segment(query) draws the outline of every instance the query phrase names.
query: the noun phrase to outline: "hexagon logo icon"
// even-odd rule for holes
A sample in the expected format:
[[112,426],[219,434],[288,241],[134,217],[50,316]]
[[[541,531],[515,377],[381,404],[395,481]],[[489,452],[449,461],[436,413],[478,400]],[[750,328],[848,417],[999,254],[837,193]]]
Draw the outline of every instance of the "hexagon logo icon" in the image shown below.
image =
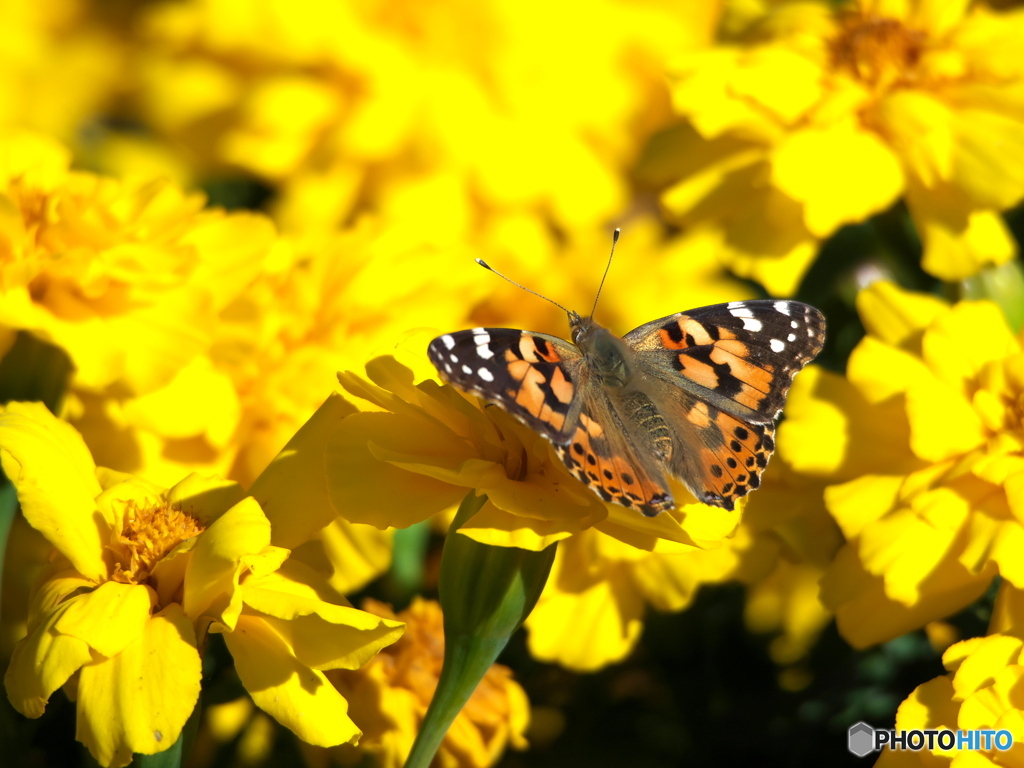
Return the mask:
[[874,728],[863,722],[858,722],[849,728],[848,733],[848,750],[855,755],[859,757],[864,757],[873,751],[874,747]]

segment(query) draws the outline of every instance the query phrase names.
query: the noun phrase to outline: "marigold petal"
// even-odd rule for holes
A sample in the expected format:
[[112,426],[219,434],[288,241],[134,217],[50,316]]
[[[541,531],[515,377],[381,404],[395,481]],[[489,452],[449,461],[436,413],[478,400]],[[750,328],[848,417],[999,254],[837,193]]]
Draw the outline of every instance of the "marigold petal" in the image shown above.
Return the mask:
[[77,736],[89,749],[94,758],[103,766],[122,766],[130,763],[132,753],[155,754],[174,745],[198,700],[201,680],[201,664],[192,623],[175,603],[147,620],[144,632],[112,658],[82,667],[77,707]]
[[939,462],[968,452],[984,442],[986,437],[984,425],[977,413],[964,399],[961,391],[931,377],[926,377],[912,385],[907,393],[907,409],[911,430],[911,448],[918,457],[933,462]]
[[216,369],[208,357],[198,357],[177,370],[166,385],[125,403],[123,413],[132,425],[170,439],[184,439],[204,435],[216,446],[224,446],[237,428],[242,408],[234,384],[227,374]]
[[898,475],[864,475],[849,482],[827,486],[824,495],[826,506],[848,540],[860,535],[868,525],[876,522],[895,508],[904,478]]
[[386,435],[420,441],[428,455],[437,455],[445,445],[457,452],[451,458],[452,466],[458,466],[463,447],[450,444],[452,434],[426,423],[416,424],[394,414],[372,413],[358,413],[346,418],[327,446],[327,483],[332,504],[348,521],[370,524],[382,529],[390,527],[403,528],[421,521],[440,511],[456,505],[465,494],[466,488],[453,485],[416,472],[407,471],[377,459],[368,437],[376,440]]
[[[922,341],[923,356],[929,366],[941,380],[954,387],[963,387],[966,382],[977,377],[986,363],[1002,360],[1021,351],[1021,346],[1008,328],[1005,317],[994,303],[986,301],[961,301],[940,316],[927,330]],[[965,403],[966,392],[962,392],[957,399]],[[985,328],[985,333],[977,333],[978,328]]]
[[[1024,194],[1024,132],[1018,116],[962,106],[956,113],[956,131],[958,140],[955,147],[953,177],[955,183],[969,195],[979,208],[1003,210],[1016,204]],[[968,96],[970,88],[962,89]]]
[[364,628],[324,619],[317,614],[286,620],[265,617],[266,622],[291,649],[297,660],[312,669],[319,670],[360,668],[383,648],[397,641],[404,634],[405,625],[401,622],[378,618],[375,628]]
[[67,681],[69,677],[83,665],[93,660],[92,652],[86,643],[74,637],[57,632],[54,627],[70,606],[66,603],[44,617],[32,628],[27,636],[18,642],[13,651],[5,676],[5,686],[9,700],[17,711],[29,718],[36,718],[42,715],[50,696]]
[[302,562],[323,573],[329,574],[328,583],[338,594],[349,595],[361,590],[365,585],[388,570],[391,564],[393,548],[393,531],[378,529],[372,526],[350,523],[342,518],[338,517],[305,543],[292,550],[289,562]]
[[868,333],[887,344],[915,351],[912,345],[935,318],[946,313],[950,306],[936,296],[908,291],[889,281],[879,281],[858,292],[856,302],[858,313]]
[[865,529],[860,536],[857,547],[865,567],[871,573],[884,577],[886,594],[893,599],[908,605],[914,604],[921,596],[923,581],[933,576],[948,555],[958,536],[960,526],[969,514],[968,503],[947,489],[939,489],[914,499],[914,509],[903,508],[886,516]]
[[136,641],[147,626],[151,610],[156,604],[156,594],[146,585],[129,584],[107,581],[92,591],[73,597],[68,601],[69,607],[54,625],[54,630],[84,641],[98,653],[107,657],[115,656],[127,645]]
[[496,546],[517,547],[533,551],[540,551],[552,544],[567,538],[583,530],[585,526],[576,521],[556,520],[548,520],[517,515],[500,509],[488,500],[479,511],[463,524],[455,535],[464,535],[478,542]]
[[1020,639],[1007,636],[991,636],[982,639],[958,667],[953,679],[954,699],[962,701],[975,692],[991,684],[994,673],[1010,664],[1016,663],[1024,644]]
[[354,743],[361,733],[348,715],[348,704],[321,672],[310,669],[295,658],[286,642],[265,622],[257,618],[241,615],[233,632],[224,633],[224,639],[233,657],[238,675],[255,704],[291,730],[303,741],[318,746],[332,746],[343,743]]
[[313,533],[327,525],[337,516],[337,510],[331,505],[323,462],[329,439],[340,421],[356,412],[356,408],[336,393],[332,393],[252,484],[250,492],[259,502],[272,527],[272,543],[289,549],[309,540]]
[[83,576],[97,582],[107,576],[107,566],[103,559],[104,545],[110,540],[112,520],[101,518],[95,502],[101,491],[92,457],[79,433],[55,417],[40,403],[9,403],[0,416],[0,457],[5,475],[15,484],[24,517],[68,558]]
[[905,730],[946,728],[957,731],[959,707],[953,702],[953,689],[950,679],[944,675],[933,679],[917,687],[907,699],[898,707],[896,718],[896,728]]
[[238,591],[238,579],[243,566],[243,557],[258,554],[270,546],[270,525],[256,501],[248,496],[226,512],[204,531],[194,549],[186,570],[184,608],[187,615],[194,620],[203,615],[210,616],[231,627],[242,608],[241,597]]
[[985,264],[1003,264],[1016,254],[1016,246],[1012,234],[1000,215],[992,210],[978,209],[967,200],[962,190],[947,184],[940,184],[930,190],[921,190],[912,182],[908,187],[906,198],[909,210],[920,233],[924,248],[922,267],[929,273],[948,281],[958,280],[973,275]]
[[821,582],[821,600],[835,612],[841,635],[856,648],[864,648],[887,641],[920,627],[930,621],[951,615],[980,598],[987,588],[992,578],[991,570],[975,575],[957,563],[946,564],[923,584],[919,598],[910,606],[888,597],[883,578],[869,574],[860,560],[855,546],[847,545],[840,550]]
[[919,357],[901,349],[887,344],[872,336],[866,336],[858,344],[851,354],[847,366],[847,378],[870,403],[880,403],[887,400],[893,395],[905,392],[911,385],[922,377],[931,375],[929,369]]
[[785,193],[804,204],[806,225],[810,231],[820,237],[826,237],[842,224],[859,221],[890,206],[901,194],[904,184],[902,167],[890,148],[875,135],[845,123],[822,129],[803,129],[784,139],[776,149],[772,158],[772,180]]
[[[525,623],[528,633],[528,647],[535,658],[549,662],[556,662],[570,669],[581,672],[592,671],[625,658],[634,646],[642,631],[645,602],[642,595],[632,583],[627,570],[595,577],[583,585],[567,585],[553,573],[542,597]],[[580,637],[588,638],[587,642],[579,642]]]
[[955,136],[953,130],[953,116],[951,107],[930,93],[909,89],[900,89],[886,96],[878,106],[877,115],[884,125],[885,134],[911,172],[927,190],[922,196],[927,197],[939,183],[951,179]]

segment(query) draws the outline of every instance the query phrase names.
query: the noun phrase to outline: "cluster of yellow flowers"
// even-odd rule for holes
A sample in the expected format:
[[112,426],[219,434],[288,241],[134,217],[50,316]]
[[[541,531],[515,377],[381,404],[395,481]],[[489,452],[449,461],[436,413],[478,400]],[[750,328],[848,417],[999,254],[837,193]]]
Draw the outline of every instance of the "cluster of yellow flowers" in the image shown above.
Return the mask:
[[[748,628],[768,635],[782,688],[800,689],[802,661],[831,620],[849,645],[864,649],[953,616],[999,586],[988,636],[944,642],[946,676],[922,684],[900,707],[896,727],[1006,728],[1023,735],[1024,601],[1024,272],[1006,212],[1024,200],[1024,11],[959,0],[724,0],[714,3],[358,0],[200,0],[103,6],[79,0],[45,0],[0,8],[0,461],[17,495],[0,493],[0,553],[6,546],[0,643],[8,699],[22,716],[38,718],[59,688],[76,702],[77,735],[100,765],[116,767],[177,744],[199,699],[205,660],[221,642],[253,704],[317,750],[308,759],[399,768],[428,724],[451,627],[435,602],[417,597],[402,611],[369,598],[359,611],[346,598],[390,571],[395,530],[446,530],[461,501],[483,496],[481,507],[449,536],[554,557],[526,610],[527,651],[536,659],[586,673],[625,659],[641,641],[647,610],[684,611],[705,584],[744,584]],[[767,296],[817,301],[831,321],[827,360],[796,377],[762,488],[727,512],[672,486],[679,508],[651,517],[601,499],[575,479],[543,437],[505,412],[443,384],[425,354],[430,338],[459,328],[502,325],[559,333],[562,313],[486,275],[472,263],[477,256],[572,308],[590,308],[613,227],[625,232],[598,314],[616,332],[692,307]],[[486,768],[508,748],[527,749],[529,701],[509,669],[494,665],[438,747],[440,765]],[[833,259],[853,227],[871,228],[873,251]],[[216,737],[221,709],[204,716],[200,740]],[[913,757],[925,764],[953,757],[937,749]],[[231,190],[266,205],[232,206]],[[886,751],[880,765],[909,758]]]

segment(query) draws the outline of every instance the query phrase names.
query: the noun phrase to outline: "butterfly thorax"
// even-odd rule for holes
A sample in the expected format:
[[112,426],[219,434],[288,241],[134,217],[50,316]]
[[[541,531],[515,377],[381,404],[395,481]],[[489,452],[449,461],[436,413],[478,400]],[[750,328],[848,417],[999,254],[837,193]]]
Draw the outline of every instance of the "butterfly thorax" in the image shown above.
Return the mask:
[[623,340],[589,318],[582,318],[575,313],[570,313],[571,337],[574,343],[588,362],[591,375],[606,387],[620,388],[628,385],[632,379],[634,369],[631,352]]

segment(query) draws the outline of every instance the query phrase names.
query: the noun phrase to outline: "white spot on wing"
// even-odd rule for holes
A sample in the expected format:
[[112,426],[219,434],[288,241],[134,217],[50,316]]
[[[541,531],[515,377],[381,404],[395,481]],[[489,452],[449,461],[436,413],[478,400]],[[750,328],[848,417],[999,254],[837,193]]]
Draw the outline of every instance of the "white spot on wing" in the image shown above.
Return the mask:
[[739,308],[743,306],[745,302],[741,301],[734,301],[728,303],[727,308],[730,309]]
[[455,346],[455,341],[452,335],[447,334],[440,337],[441,341],[449,351]]
[[473,373],[472,369],[468,366],[463,364],[462,369],[463,373],[470,375]]
[[450,364],[446,363],[445,362],[444,366],[446,373],[450,374],[454,371],[453,370]]
[[492,372],[486,368],[480,367],[477,372],[478,376],[485,381],[490,382],[494,382],[494,376]]
[[791,342],[795,341],[797,337],[796,338],[796,334],[790,333],[787,338],[788,341]]
[[782,300],[774,302],[774,308],[779,312],[785,315],[790,316],[790,303]]
[[770,339],[770,346],[773,351],[777,353],[782,352],[785,348],[785,343],[777,339]]
[[738,306],[738,307],[730,309],[730,314],[738,318],[753,318],[753,313],[749,308],[742,306]]
[[799,327],[799,323],[795,320],[791,320],[791,327],[795,329]]
[[756,319],[750,318],[744,318],[743,325],[744,329],[750,331],[754,332],[758,332],[762,330],[762,323]]
[[452,352],[449,356],[451,362],[453,363],[457,363],[458,361],[458,356],[453,353]]
[[488,345],[481,345],[477,347],[477,353],[481,358],[485,359],[489,359],[493,358],[494,354]]

